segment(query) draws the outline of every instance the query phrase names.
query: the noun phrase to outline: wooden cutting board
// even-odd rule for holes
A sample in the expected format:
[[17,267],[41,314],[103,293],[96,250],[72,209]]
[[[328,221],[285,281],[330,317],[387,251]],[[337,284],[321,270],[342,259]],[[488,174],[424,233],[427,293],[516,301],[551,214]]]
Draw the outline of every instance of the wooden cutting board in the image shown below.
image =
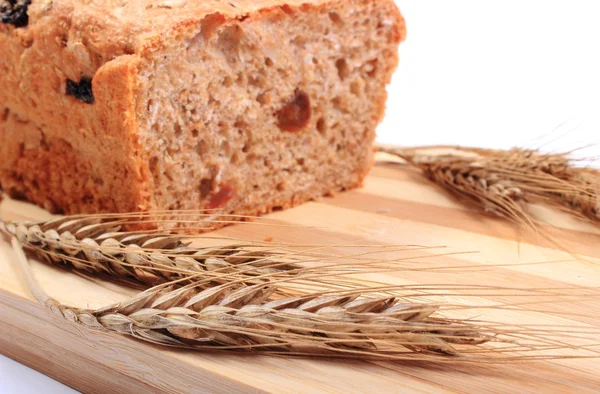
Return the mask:
[[[79,390],[104,393],[179,392],[330,392],[596,392],[600,391],[600,359],[574,359],[528,362],[497,365],[440,364],[293,359],[278,357],[209,354],[160,348],[125,337],[87,330],[62,320],[36,303],[26,289],[8,241],[0,236],[0,352]],[[437,263],[466,268],[436,273],[415,271],[386,275],[385,280],[394,283],[428,283],[479,284],[521,288],[600,287],[600,236],[596,229],[552,212],[539,212],[558,228],[547,229],[568,251],[583,255],[581,260],[554,248],[546,238],[516,228],[504,221],[481,217],[466,210],[410,169],[381,154],[364,188],[270,215],[279,222],[305,226],[274,229],[266,226],[238,225],[222,230],[223,234],[256,239],[271,237],[280,242],[323,243],[415,244],[447,247],[444,252],[479,252],[435,257]],[[83,307],[100,307],[123,299],[134,291],[103,282],[93,282],[57,268],[33,262],[35,276],[49,295],[68,305]],[[573,326],[600,327],[600,300],[593,297],[575,298],[569,300],[535,299],[545,302],[534,312],[503,316],[516,322],[561,324]],[[0,214],[7,219],[41,219],[48,216],[46,212],[27,204],[7,200],[0,207]],[[502,301],[502,297],[490,295],[488,301]],[[465,302],[487,301],[485,297],[479,297]]]

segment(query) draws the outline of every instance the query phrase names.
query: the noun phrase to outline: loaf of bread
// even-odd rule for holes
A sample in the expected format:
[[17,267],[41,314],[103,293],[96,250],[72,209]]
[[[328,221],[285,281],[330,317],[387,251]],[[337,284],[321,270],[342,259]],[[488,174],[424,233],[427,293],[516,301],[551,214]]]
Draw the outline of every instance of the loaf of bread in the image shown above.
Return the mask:
[[375,130],[385,111],[386,87],[397,64],[397,47],[405,36],[404,21],[392,0],[0,0],[0,186],[9,194],[32,201],[52,211],[68,213],[127,212],[142,210],[218,209],[227,214],[260,214],[361,185],[372,164]]

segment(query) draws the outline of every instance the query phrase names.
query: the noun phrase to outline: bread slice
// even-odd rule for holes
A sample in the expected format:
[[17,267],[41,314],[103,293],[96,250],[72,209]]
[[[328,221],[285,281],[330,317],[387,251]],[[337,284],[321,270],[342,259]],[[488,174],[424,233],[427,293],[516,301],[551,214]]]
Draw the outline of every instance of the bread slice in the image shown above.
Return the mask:
[[0,27],[0,186],[14,196],[23,197],[56,212],[83,213],[179,209],[218,209],[225,213],[258,214],[291,206],[344,189],[360,186],[372,163],[375,130],[384,113],[387,85],[397,64],[397,45],[405,36],[404,21],[392,0],[255,0],[231,1],[139,0],[135,1],[19,0],[6,5]]

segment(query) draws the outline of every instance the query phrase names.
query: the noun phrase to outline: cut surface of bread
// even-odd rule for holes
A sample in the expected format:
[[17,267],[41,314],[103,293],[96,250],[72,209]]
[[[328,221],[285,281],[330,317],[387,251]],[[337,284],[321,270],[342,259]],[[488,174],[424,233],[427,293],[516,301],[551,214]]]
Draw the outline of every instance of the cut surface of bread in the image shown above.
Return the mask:
[[260,214],[361,185],[373,161],[372,145],[377,125],[384,115],[387,85],[397,64],[397,46],[404,37],[404,22],[392,0],[220,1],[60,1],[34,1],[26,5],[27,25],[0,24],[0,49],[7,54],[0,59],[0,185],[4,190],[55,211],[83,213],[179,209],[216,209],[225,214]]

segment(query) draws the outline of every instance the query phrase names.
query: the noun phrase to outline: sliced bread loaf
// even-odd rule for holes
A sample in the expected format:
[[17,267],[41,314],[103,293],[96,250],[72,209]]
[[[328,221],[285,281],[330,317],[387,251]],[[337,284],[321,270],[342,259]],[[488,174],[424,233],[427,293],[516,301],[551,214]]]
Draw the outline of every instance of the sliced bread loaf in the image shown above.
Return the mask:
[[251,0],[239,1],[131,0],[16,0],[2,3],[0,30],[0,183],[4,190],[55,211],[82,213],[180,209],[220,209],[225,213],[260,214],[360,185],[370,168],[373,158],[372,144],[376,127],[385,112],[386,88],[397,63],[397,45],[405,37],[404,22],[392,0]]

